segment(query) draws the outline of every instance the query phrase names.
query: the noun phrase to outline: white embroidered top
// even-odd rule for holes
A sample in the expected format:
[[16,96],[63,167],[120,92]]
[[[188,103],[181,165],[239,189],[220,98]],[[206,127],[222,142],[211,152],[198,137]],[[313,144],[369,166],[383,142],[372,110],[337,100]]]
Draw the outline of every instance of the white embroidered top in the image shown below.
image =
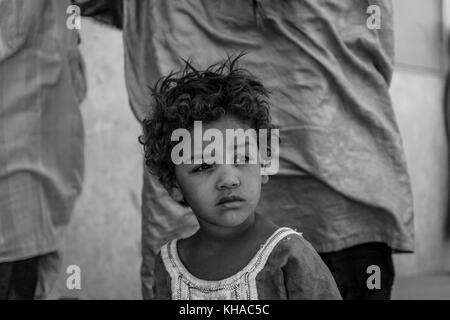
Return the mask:
[[218,299],[229,300],[258,300],[258,293],[256,283],[256,278],[258,274],[264,267],[271,253],[278,243],[284,238],[290,235],[296,235],[301,236],[301,234],[289,228],[280,228],[271,235],[248,264],[240,271],[234,275],[225,279],[217,281],[209,281],[200,279],[191,274],[182,263],[178,255],[177,246],[177,240],[172,241],[161,248],[161,256],[166,269],[169,274],[171,279],[172,299],[177,300],[214,300]]

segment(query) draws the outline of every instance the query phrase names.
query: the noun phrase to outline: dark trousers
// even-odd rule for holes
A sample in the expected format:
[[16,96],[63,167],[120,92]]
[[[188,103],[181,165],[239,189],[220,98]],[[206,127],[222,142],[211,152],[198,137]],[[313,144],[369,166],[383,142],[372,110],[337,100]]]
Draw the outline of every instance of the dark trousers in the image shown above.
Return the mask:
[[20,261],[0,263],[0,300],[33,300],[38,280],[38,257]]
[[[338,252],[324,253],[319,254],[330,270],[334,277],[338,287],[344,300],[390,300],[395,274],[391,250],[385,243],[369,243],[347,248]],[[373,270],[368,266],[375,266],[379,267],[380,284],[379,288],[370,288],[369,282],[373,284],[372,280],[377,276]]]

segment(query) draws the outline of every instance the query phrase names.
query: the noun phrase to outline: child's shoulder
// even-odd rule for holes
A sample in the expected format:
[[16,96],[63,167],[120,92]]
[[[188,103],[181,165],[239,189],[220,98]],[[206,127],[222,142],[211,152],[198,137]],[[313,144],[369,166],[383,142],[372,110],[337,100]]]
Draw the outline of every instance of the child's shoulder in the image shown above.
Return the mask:
[[165,243],[161,246],[159,251],[157,255],[157,258],[163,261],[169,260],[174,257],[172,256],[178,255],[179,247],[181,242],[186,239],[181,238],[173,239]]
[[267,270],[281,270],[289,299],[342,299],[332,275],[316,251],[312,246],[300,233],[288,228],[282,228],[285,229],[284,236],[280,239],[272,252],[267,266]]
[[285,262],[289,259],[296,258],[294,259],[304,261],[309,260],[314,260],[319,258],[318,254],[309,242],[304,238],[302,234],[290,228],[285,227],[278,229],[279,237],[278,241],[272,251],[271,255]]
[[301,249],[302,250],[306,247],[310,246],[309,242],[303,238],[303,234],[291,228],[287,227],[280,227],[276,232],[278,235],[277,248],[281,248],[289,251]]

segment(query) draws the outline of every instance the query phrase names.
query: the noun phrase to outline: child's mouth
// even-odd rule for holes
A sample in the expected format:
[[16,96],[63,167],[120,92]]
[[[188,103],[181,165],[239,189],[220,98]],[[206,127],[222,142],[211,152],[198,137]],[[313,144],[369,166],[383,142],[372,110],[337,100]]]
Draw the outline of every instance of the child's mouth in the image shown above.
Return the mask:
[[229,195],[231,196],[226,196],[221,198],[217,203],[217,205],[227,207],[227,208],[240,206],[245,200],[242,198],[238,196],[234,195]]

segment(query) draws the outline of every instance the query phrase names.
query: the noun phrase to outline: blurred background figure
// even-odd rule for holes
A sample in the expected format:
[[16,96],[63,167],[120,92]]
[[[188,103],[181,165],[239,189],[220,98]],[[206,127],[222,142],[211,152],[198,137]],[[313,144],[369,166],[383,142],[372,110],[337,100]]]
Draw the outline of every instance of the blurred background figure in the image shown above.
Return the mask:
[[83,62],[78,48],[79,38],[77,30],[70,30],[66,27],[68,0],[0,0],[0,299],[22,299],[45,298],[52,288],[60,270],[61,262],[60,252],[63,233],[70,221],[75,202],[81,191],[84,167],[84,131],[79,105],[85,96],[86,90]]

